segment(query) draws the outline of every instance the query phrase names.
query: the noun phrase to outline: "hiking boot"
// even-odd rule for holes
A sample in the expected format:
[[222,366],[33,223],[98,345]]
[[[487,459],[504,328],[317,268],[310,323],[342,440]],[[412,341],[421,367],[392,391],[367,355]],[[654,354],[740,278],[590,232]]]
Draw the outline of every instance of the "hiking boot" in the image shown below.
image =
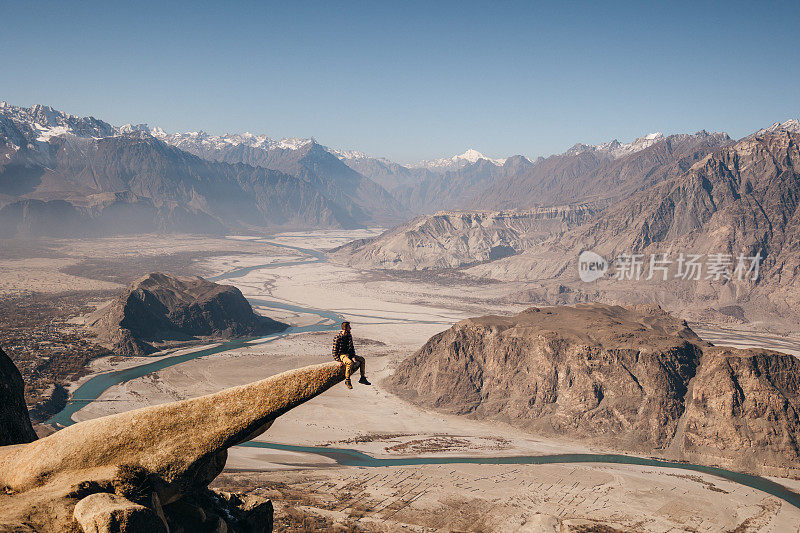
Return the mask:
[[371,385],[371,384],[364,375],[359,379],[358,383],[366,385]]
[[345,379],[345,384],[348,389],[353,389],[353,387],[350,379],[348,378],[349,379]]

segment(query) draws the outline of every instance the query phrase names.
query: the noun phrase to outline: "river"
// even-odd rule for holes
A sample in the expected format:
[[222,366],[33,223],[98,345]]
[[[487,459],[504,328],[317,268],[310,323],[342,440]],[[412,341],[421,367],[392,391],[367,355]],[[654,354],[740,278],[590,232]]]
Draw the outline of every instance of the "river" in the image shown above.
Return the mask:
[[[545,464],[568,463],[601,463],[620,464],[688,470],[712,475],[759,490],[779,498],[800,509],[800,495],[784,486],[765,478],[715,467],[618,454],[566,454],[523,456],[476,457],[459,456],[437,457],[428,456],[393,458],[376,458],[354,449],[290,445],[255,441],[250,441],[239,446],[272,449],[323,456],[331,459],[344,466],[376,467],[445,464]],[[338,313],[262,299],[250,299],[251,303],[263,307],[295,311],[319,316],[321,321],[332,323],[289,328],[284,331],[263,337],[228,341],[213,347],[166,357],[133,367],[97,375],[88,380],[75,390],[65,408],[47,421],[55,426],[64,427],[75,423],[71,416],[90,403],[96,401],[108,388],[195,359],[243,347],[255,342],[259,343],[291,334],[334,330],[341,317]],[[229,280],[241,277],[252,271],[322,262],[326,260],[325,255],[319,251],[266,241],[258,241],[304,253],[306,258],[294,261],[272,263],[234,269],[223,274],[207,278],[213,281]]]

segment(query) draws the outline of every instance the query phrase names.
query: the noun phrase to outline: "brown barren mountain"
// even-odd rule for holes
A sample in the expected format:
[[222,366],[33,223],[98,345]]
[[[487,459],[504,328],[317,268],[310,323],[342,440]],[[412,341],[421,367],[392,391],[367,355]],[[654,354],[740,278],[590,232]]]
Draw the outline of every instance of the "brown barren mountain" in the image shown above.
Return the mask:
[[[568,285],[572,290],[612,303],[652,302],[691,320],[705,320],[709,313],[733,304],[743,309],[741,320],[769,327],[789,329],[800,316],[800,134],[786,130],[752,136],[720,150],[695,163],[689,171],[638,193],[606,209],[592,220],[514,256],[470,268],[466,271],[475,276],[506,280],[524,280]],[[623,254],[644,253],[644,260],[667,253],[673,262],[666,282],[658,274],[655,279],[634,281],[617,282],[607,277],[591,285],[578,282],[577,257],[584,250],[595,251],[611,261]],[[728,254],[734,263],[740,254],[746,257],[762,255],[758,279],[706,279],[706,271],[699,280],[686,282],[675,278],[679,253],[702,255],[705,261],[712,254]]]
[[151,273],[133,283],[119,298],[97,313],[90,325],[97,332],[100,339],[112,345],[114,350],[121,355],[142,355],[157,351],[156,346],[163,347],[200,338],[225,338],[263,335],[286,329],[287,325],[254,313],[249,303],[236,287],[214,283],[200,278],[181,278],[161,273]]
[[498,259],[519,253],[590,219],[595,212],[589,206],[578,205],[533,209],[524,211],[474,212],[443,211],[429,216],[422,216],[373,238],[354,241],[331,251],[330,257],[334,260],[359,268],[377,268],[401,270],[421,270],[455,268]]
[[401,364],[390,380],[390,387],[402,396],[422,406],[476,418],[502,421],[540,434],[577,440],[613,449],[675,457],[781,475],[797,476],[800,396],[797,361],[793,356],[760,350],[738,350],[714,347],[700,339],[683,321],[650,306],[624,307],[590,303],[573,306],[532,308],[512,317],[488,316],[464,320],[431,338],[406,364]]

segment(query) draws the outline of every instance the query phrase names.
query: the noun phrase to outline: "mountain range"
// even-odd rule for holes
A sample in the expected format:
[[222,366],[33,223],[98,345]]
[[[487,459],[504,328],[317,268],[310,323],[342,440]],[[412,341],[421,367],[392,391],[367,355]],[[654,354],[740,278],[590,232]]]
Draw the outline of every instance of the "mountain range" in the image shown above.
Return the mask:
[[[696,164],[738,144],[725,133],[649,134],[625,144],[615,140],[598,145],[577,144],[560,154],[534,160],[520,154],[496,160],[471,149],[460,155],[405,165],[359,152],[326,147],[309,138],[276,139],[251,133],[212,135],[204,132],[170,133],[141,124],[116,127],[94,117],[79,117],[38,104],[26,109],[0,102],[0,236],[35,235],[57,236],[151,232],[218,233],[320,228],[391,227],[420,215],[431,216],[439,210],[464,210],[485,213],[513,210],[530,211],[548,207],[581,206],[593,215],[580,221],[607,216],[630,198],[650,193],[690,171]],[[772,135],[800,133],[800,122],[792,120],[762,129],[739,142]],[[557,233],[574,235],[574,218],[567,227],[558,226]],[[462,265],[486,261],[482,255],[471,261],[465,257],[455,262]],[[527,248],[514,245],[515,255]]]
[[[410,270],[456,268],[478,278],[524,283],[525,289],[511,300],[536,304],[559,304],[587,301],[657,304],[689,320],[753,325],[788,332],[800,317],[800,145],[800,121],[791,120],[762,129],[736,142],[724,134],[702,133],[664,137],[634,153],[611,154],[604,147],[580,148],[536,162],[511,179],[494,181],[470,212],[441,212],[336,251],[332,258],[362,269],[389,268]],[[497,230],[497,217],[525,213],[521,208],[492,211],[489,207],[524,207],[535,202],[548,206],[583,206],[583,217],[568,224],[541,226],[535,241]],[[580,279],[577,260],[583,251],[591,251],[608,263],[608,271],[589,284]],[[514,252],[487,258],[486,250],[506,245]],[[699,269],[687,276],[687,261],[694,256]],[[481,214],[472,224],[460,223],[466,213]],[[621,261],[638,256],[638,266]],[[437,258],[421,252],[435,249]],[[716,272],[708,270],[716,260]]]
[[402,222],[409,214],[384,188],[342,163],[338,158],[314,142],[290,144],[283,142],[265,150],[243,142],[228,150],[203,149],[202,140],[179,139],[139,126],[127,125],[117,128],[98,119],[77,117],[45,106],[22,108],[2,103],[0,107],[0,236],[42,235],[63,236],[151,232],[222,233],[240,231],[315,228],[350,228]]

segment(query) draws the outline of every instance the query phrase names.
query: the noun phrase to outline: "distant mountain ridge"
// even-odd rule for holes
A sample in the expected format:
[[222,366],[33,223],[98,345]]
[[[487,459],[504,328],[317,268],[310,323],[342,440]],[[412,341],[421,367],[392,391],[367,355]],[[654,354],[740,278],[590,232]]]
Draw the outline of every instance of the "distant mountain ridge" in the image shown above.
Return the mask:
[[[625,144],[615,140],[597,145],[577,144],[562,153],[533,161],[522,154],[494,160],[473,149],[458,155],[407,165],[369,156],[362,152],[325,147],[312,138],[274,139],[266,135],[247,133],[214,135],[204,132],[170,133],[141,124],[116,127],[93,117],[81,118],[40,104],[24,109],[0,101],[0,234],[5,236],[48,234],[69,235],[151,231],[217,233],[261,230],[393,226],[417,215],[449,210],[493,211],[591,203],[595,212],[687,170],[698,160],[735,142],[723,133],[670,134],[652,133]],[[762,132],[800,131],[800,121],[791,120],[765,128]]]
[[[6,119],[3,124],[10,135],[5,135],[5,153],[0,162],[0,235],[7,237],[22,235],[47,235],[62,236],[148,232],[153,231],[205,233],[220,233],[250,228],[313,227],[355,227],[359,225],[344,209],[300,179],[272,170],[207,161],[170,146],[141,131],[98,137],[79,130],[80,136],[68,131],[40,140],[32,137],[39,128]],[[107,126],[95,119],[86,119],[103,133]],[[10,139],[26,139],[26,145],[16,144]]]
[[517,254],[590,219],[594,213],[589,206],[561,206],[535,209],[527,211],[485,212],[451,212],[443,211],[430,216],[422,216],[373,238],[354,241],[331,251],[331,257],[336,261],[360,268],[378,268],[396,270],[431,270],[464,267],[478,263],[492,261]]
[[640,139],[628,145],[620,145],[616,141],[597,146],[577,145],[564,153],[549,157],[492,181],[479,195],[469,199],[467,207],[484,209],[527,208],[537,205],[553,205],[577,202],[606,202],[621,198],[675,174],[686,171],[698,160],[717,149],[733,143],[728,134],[701,132],[693,134],[681,134],[664,137],[659,134]]
[[327,149],[312,139],[285,139],[277,141],[262,135],[243,134],[239,135],[212,136],[204,133],[168,134],[153,129],[154,136],[167,143],[204,159],[233,164],[241,163],[255,167],[276,170],[300,178],[321,194],[339,204],[353,220],[360,224],[376,223],[389,224],[400,222],[409,216],[408,211],[380,185],[349,167]]
[[[396,223],[405,219],[407,213],[389,193],[345,165],[314,142],[277,142],[270,169],[260,164],[245,164],[244,157],[233,155],[227,158],[198,157],[154,137],[145,125],[116,127],[98,119],[77,117],[46,106],[17,107],[2,103],[0,110],[0,237],[48,235],[67,236],[147,232],[151,231],[211,233],[273,229],[353,228],[378,223]],[[256,147],[264,138],[249,138],[254,157],[265,153]]]
[[[631,189],[640,188],[658,180],[666,173],[687,169],[696,160],[716,148],[733,142],[726,134],[702,132],[665,136],[659,132],[640,137],[629,143],[620,143],[617,139],[598,145],[577,144],[563,153],[533,160],[520,154],[501,159],[491,159],[472,149],[460,155],[403,166],[383,158],[372,158],[360,152],[329,150],[354,169],[380,183],[414,214],[429,214],[448,209],[529,209],[535,207],[589,201],[607,202],[617,196],[630,193]],[[670,158],[675,159],[673,168],[658,169]],[[606,181],[608,177],[617,181],[610,186]]]

